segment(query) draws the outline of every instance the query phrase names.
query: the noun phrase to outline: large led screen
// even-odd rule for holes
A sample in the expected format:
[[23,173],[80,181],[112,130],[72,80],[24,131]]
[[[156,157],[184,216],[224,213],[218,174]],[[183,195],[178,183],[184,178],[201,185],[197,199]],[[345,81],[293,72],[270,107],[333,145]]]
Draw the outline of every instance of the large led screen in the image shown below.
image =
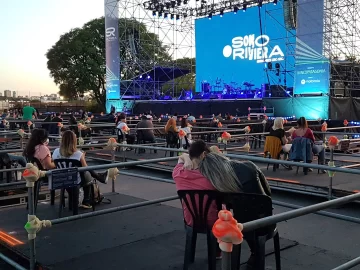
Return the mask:
[[284,23],[284,13],[280,2],[278,5],[268,4],[261,8],[255,7],[248,8],[246,12],[238,11],[236,15],[232,12],[226,13],[222,16],[214,15],[212,19],[206,18],[199,19],[195,21],[196,49],[196,92],[202,92],[205,84],[213,93],[228,88],[240,90],[250,87],[259,88],[264,84],[285,86],[292,87],[294,82],[294,67],[295,33],[286,30]]

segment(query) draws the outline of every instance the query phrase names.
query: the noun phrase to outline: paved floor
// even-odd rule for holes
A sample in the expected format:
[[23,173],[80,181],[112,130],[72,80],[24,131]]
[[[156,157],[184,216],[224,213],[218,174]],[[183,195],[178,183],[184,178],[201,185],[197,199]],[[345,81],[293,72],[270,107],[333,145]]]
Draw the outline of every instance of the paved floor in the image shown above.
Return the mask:
[[[37,239],[37,257],[39,262],[50,269],[90,270],[101,269],[113,270],[122,269],[128,270],[141,269],[181,269],[184,251],[184,238],[182,214],[178,200],[171,202],[85,219],[74,222],[57,225],[52,228],[42,230]],[[315,215],[310,215],[278,224],[281,238],[282,251],[281,253],[283,269],[300,270],[329,270],[359,255],[360,236],[357,224]],[[116,181],[116,190],[120,194],[108,196],[112,199],[112,205],[102,205],[97,208],[100,209],[168,196],[176,194],[173,184],[162,183],[135,177],[129,177],[121,175]],[[0,219],[0,229],[25,242],[26,236],[23,226],[26,220],[26,210],[24,206],[0,210],[0,215],[5,218]],[[200,236],[197,248],[196,262],[191,269],[202,270],[206,269],[206,243],[204,238]],[[57,217],[57,208],[45,203],[39,205],[38,216],[42,219],[51,219]],[[268,241],[266,263],[268,269],[275,269],[274,257],[272,253],[272,242]],[[250,253],[245,243],[241,261],[245,262]],[[22,252],[28,254],[27,244],[15,247]],[[111,188],[110,184],[101,186],[103,193],[109,192]],[[282,207],[275,207],[276,213],[290,210]],[[64,214],[71,214],[67,210]]]
[[[270,165],[267,171],[267,164],[257,163],[267,177],[271,184],[275,186],[297,188],[301,190],[319,190],[326,193],[329,185],[329,178],[328,174],[318,174],[316,170],[305,175],[302,172],[301,167],[297,175],[295,166],[292,171],[287,170],[281,167],[275,172],[272,171],[272,166]],[[358,175],[341,173],[336,173],[333,179],[333,190],[339,194],[347,194],[357,192],[360,190],[360,184]],[[164,151],[158,151],[158,153],[150,153],[148,149],[145,154],[135,154],[133,151],[129,152],[116,152],[117,161],[121,161],[126,156],[127,160],[133,160],[150,159],[164,157]],[[336,166],[344,166],[353,165],[360,162],[360,156],[352,155],[335,155],[336,162]],[[147,167],[167,171],[172,171],[172,169],[175,165],[177,161],[170,161],[143,165]],[[100,151],[96,150],[94,151],[90,151],[87,155],[88,158],[100,158],[104,160],[109,160],[110,156],[109,152],[102,150]],[[353,167],[356,169],[360,168],[360,167]],[[245,153],[237,153],[241,155]]]

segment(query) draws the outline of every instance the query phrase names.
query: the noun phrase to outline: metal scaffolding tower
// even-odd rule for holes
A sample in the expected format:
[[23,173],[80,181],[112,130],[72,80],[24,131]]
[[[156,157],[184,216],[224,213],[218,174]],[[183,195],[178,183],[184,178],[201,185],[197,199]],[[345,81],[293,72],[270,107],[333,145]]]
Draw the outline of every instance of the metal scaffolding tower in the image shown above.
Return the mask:
[[360,97],[360,22],[359,18],[360,10],[360,1],[356,0],[325,0],[324,7],[324,16],[325,21],[324,34],[324,55],[330,59],[331,69],[331,74],[330,87],[332,96],[351,96]]
[[194,56],[195,58],[194,37],[194,25],[192,17],[182,16],[176,13],[165,13],[160,14],[152,12],[145,8],[144,1],[140,0],[121,0],[119,3],[119,28],[121,84],[121,92],[122,98],[147,99],[156,99],[174,97],[178,97],[184,88],[189,88],[194,80],[195,69]]

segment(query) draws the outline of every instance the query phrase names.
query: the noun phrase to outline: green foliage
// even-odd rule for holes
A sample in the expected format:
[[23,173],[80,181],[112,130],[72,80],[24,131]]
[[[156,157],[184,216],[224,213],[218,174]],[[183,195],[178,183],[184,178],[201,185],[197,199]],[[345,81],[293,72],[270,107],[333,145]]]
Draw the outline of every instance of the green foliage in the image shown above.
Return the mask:
[[191,90],[195,91],[195,81],[196,77],[195,72],[195,64],[196,66],[195,58],[183,58],[181,59],[177,59],[173,65],[180,68],[185,69],[187,69],[191,72],[187,74],[177,78],[168,82],[163,85],[162,90],[164,93],[167,91],[174,89],[175,95],[179,96],[181,91],[184,90]]
[[[90,93],[97,103],[104,107],[105,103],[106,82],[105,41],[105,22],[103,17],[91,21],[87,23],[81,28],[75,28],[61,36],[54,46],[48,51],[46,55],[48,59],[47,66],[50,71],[50,75],[59,87],[61,95],[68,99],[73,100],[86,93]],[[119,34],[121,67],[122,79],[130,79],[150,69],[155,65],[160,65],[170,61],[171,59],[167,52],[167,48],[163,46],[157,35],[149,32],[146,28],[145,24],[139,22],[134,19],[119,19]],[[122,35],[128,35],[133,29],[137,29],[139,37],[137,40],[138,52],[136,59],[129,52],[128,44],[128,39]]]
[[98,103],[94,100],[93,101],[89,101],[85,103],[85,111],[88,111],[94,113],[99,113],[103,111],[103,107]]

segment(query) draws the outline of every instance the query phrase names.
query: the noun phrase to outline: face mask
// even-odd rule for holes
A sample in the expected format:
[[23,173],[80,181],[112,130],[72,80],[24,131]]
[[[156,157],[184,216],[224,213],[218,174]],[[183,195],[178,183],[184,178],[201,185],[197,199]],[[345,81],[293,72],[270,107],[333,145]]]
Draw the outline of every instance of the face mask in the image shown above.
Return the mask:
[[47,138],[47,140],[42,144],[47,145],[49,144],[49,138]]

